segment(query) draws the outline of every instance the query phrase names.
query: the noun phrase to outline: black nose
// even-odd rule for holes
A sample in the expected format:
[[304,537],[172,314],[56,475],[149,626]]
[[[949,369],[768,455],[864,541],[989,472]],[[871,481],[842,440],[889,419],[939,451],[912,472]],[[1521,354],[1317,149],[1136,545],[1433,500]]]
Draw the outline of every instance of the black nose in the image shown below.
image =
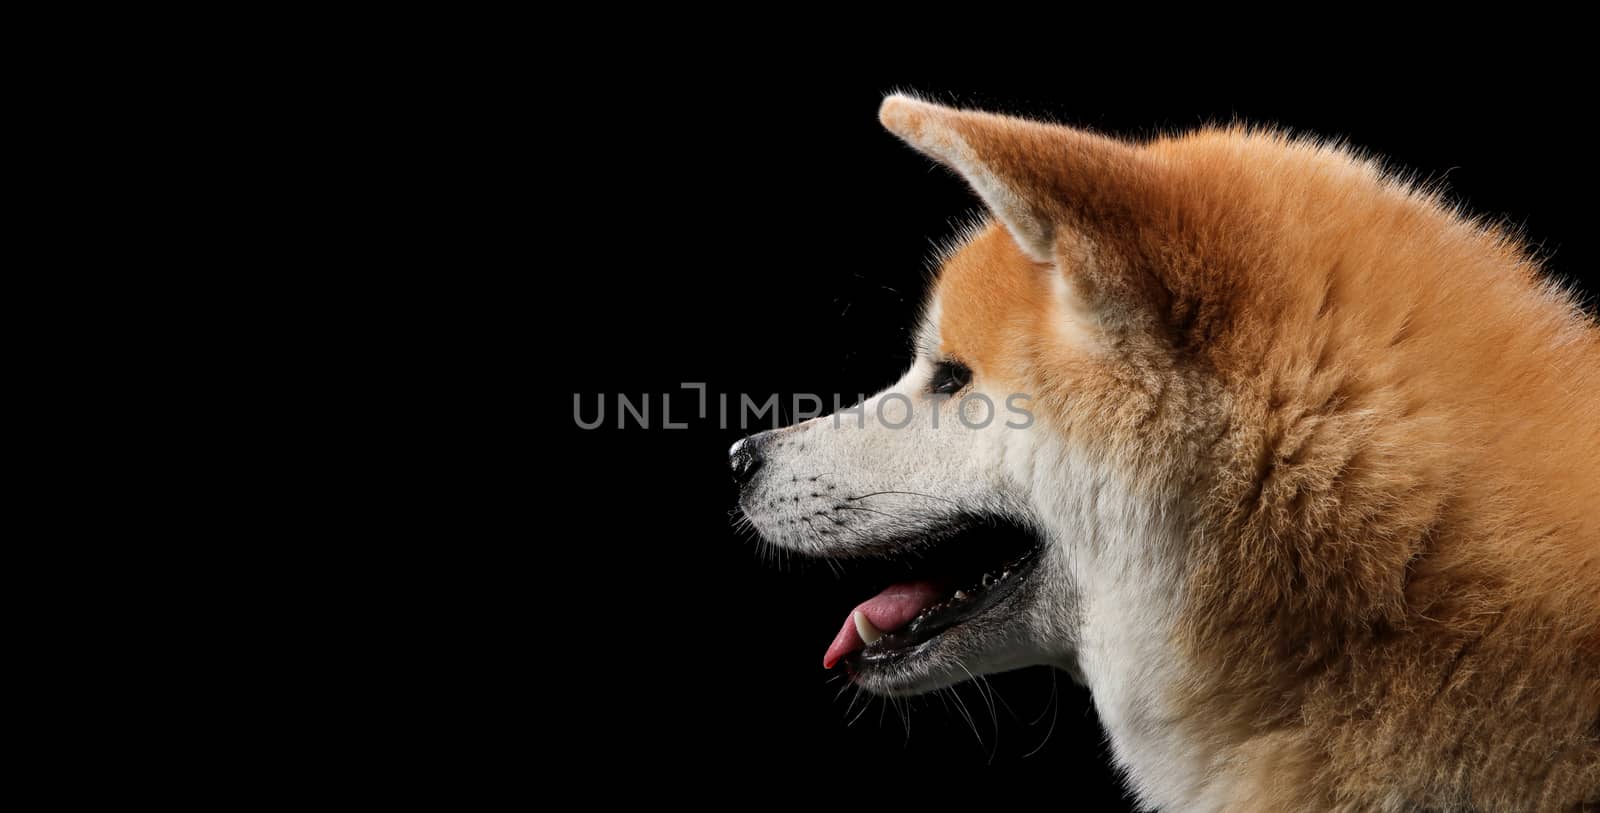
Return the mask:
[[730,448],[730,465],[735,483],[742,487],[750,481],[763,464],[764,459],[761,450],[765,443],[765,433],[741,439]]

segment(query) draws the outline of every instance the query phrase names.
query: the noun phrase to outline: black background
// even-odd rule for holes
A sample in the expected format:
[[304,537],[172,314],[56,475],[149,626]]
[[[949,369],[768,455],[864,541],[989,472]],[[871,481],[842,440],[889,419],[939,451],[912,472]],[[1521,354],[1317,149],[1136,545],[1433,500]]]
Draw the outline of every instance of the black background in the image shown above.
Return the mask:
[[[1376,78],[1275,76],[1273,69],[1207,76],[1177,68],[1158,82],[1136,81],[1099,65],[1061,64],[1057,81],[890,74],[822,79],[772,65],[745,62],[703,71],[662,66],[620,90],[563,96],[554,147],[538,157],[552,166],[548,185],[536,192],[558,208],[539,238],[559,242],[563,258],[537,267],[540,320],[559,327],[536,351],[540,381],[560,380],[554,452],[542,457],[539,512],[558,517],[535,534],[540,544],[573,553],[560,599],[540,603],[539,667],[559,680],[532,700],[539,715],[558,722],[567,758],[717,771],[744,764],[793,769],[801,782],[863,767],[892,772],[1000,764],[1072,778],[1079,793],[1115,792],[1116,781],[1089,697],[1063,676],[1038,667],[909,704],[909,737],[898,710],[857,698],[820,666],[821,654],[851,607],[878,588],[801,562],[776,568],[730,525],[735,493],[726,471],[725,449],[744,432],[696,416],[696,395],[679,384],[704,381],[713,395],[870,394],[902,372],[933,246],[978,206],[961,182],[882,131],[875,114],[884,93],[909,88],[946,103],[1039,116],[1132,138],[1237,119],[1347,140],[1427,179],[1445,178],[1451,196],[1475,213],[1519,224],[1553,273],[1593,294],[1591,135],[1562,70],[1529,67],[1410,71]],[[617,428],[616,395],[650,396],[652,429]],[[603,393],[607,426],[582,431],[571,416],[575,394],[590,416]],[[661,429],[662,395],[688,430]]]

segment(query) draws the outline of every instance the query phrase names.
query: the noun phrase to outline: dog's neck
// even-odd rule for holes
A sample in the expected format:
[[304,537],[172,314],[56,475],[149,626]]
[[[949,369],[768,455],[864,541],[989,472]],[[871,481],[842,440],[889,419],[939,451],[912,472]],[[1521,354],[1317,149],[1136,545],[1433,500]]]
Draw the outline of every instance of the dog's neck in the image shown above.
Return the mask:
[[1142,802],[1160,809],[1195,809],[1196,800],[1215,798],[1216,790],[1207,786],[1217,774],[1219,755],[1194,743],[1176,713],[1175,695],[1185,683],[1184,664],[1176,648],[1174,628],[1182,609],[1183,585],[1181,566],[1184,534],[1176,501],[1137,496],[1113,473],[1069,453],[1065,470],[1074,473],[1069,482],[1054,484],[1051,498],[1040,508],[1057,554],[1065,557],[1076,599],[1071,603],[1073,651],[1060,661],[1091,690],[1098,714],[1109,735],[1115,759]]

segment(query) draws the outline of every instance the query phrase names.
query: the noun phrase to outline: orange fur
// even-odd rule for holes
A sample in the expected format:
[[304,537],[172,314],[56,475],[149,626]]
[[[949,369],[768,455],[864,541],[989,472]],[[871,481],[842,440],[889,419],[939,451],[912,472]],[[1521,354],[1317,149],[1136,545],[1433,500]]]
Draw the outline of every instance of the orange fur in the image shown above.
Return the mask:
[[[1181,495],[1190,530],[1181,558],[1186,603],[1174,645],[1189,665],[1174,703],[1189,738],[1213,745],[1233,809],[1383,809],[1572,810],[1600,802],[1600,329],[1539,273],[1526,248],[1503,230],[1467,219],[1434,193],[1408,185],[1344,149],[1235,126],[1132,145],[1046,124],[891,99],[882,115],[887,126],[972,178],[975,163],[1017,197],[1016,209],[996,213],[1013,230],[1045,222],[1053,264],[1029,256],[999,223],[982,230],[946,263],[938,284],[945,348],[986,377],[1035,395],[1038,414],[1072,440],[1131,471],[1144,489]],[[1058,298],[1054,273],[1066,276],[1066,310]]]

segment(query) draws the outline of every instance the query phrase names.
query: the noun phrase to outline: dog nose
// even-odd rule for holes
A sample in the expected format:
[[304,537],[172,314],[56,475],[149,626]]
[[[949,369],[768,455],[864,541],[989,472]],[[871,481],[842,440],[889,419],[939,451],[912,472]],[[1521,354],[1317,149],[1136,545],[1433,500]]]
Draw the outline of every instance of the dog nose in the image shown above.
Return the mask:
[[766,432],[738,440],[730,449],[730,465],[735,483],[742,487],[748,483],[763,464],[764,460],[761,449],[765,442]]

